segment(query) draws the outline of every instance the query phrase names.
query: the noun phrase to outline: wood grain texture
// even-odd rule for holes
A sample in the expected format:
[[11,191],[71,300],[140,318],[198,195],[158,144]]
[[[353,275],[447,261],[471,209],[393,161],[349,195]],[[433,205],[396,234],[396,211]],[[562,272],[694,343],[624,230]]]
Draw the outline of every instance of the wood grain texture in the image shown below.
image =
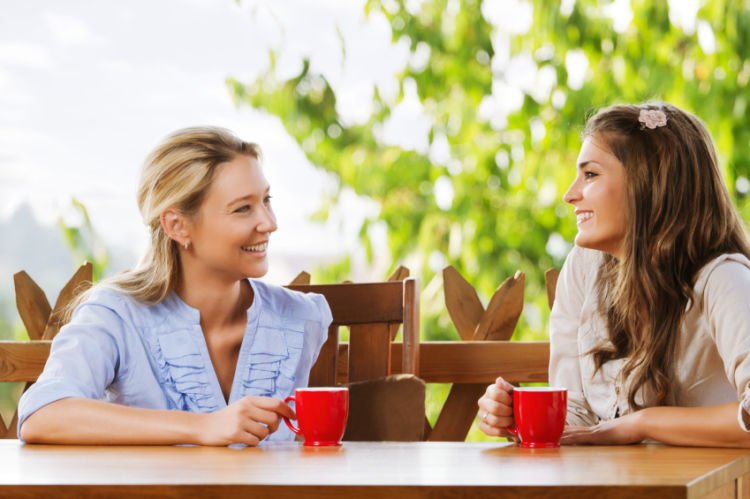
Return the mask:
[[74,298],[91,287],[93,276],[93,268],[91,262],[86,262],[81,265],[59,293],[54,309],[50,315],[43,334],[42,339],[51,341],[65,323],[64,318],[65,310]]
[[[386,280],[394,282],[399,282],[407,279],[410,275],[410,270],[406,267],[402,266],[398,266],[394,271]],[[399,324],[392,324],[390,327],[391,336],[391,340],[395,340],[400,326]]]
[[559,277],[559,270],[554,268],[550,268],[544,273],[545,278],[546,294],[547,292],[548,305],[550,309],[552,308],[555,300],[557,282]]
[[311,275],[305,271],[301,271],[298,275],[294,277],[290,283],[290,285],[309,285],[311,281]]
[[0,341],[0,382],[17,382],[21,381],[32,382],[36,380],[43,369],[47,358],[49,354],[51,342],[44,340],[36,341]]
[[388,324],[357,324],[350,327],[349,353],[349,382],[356,382],[384,377],[391,373],[391,354],[390,350],[391,334]]
[[525,449],[501,443],[446,443],[346,442],[339,448],[305,448],[297,443],[273,444],[258,448],[131,446],[24,446],[15,441],[0,442],[0,462],[6,463],[0,472],[0,496],[37,497],[235,497],[330,498],[334,497],[445,498],[600,498],[702,498],[730,491],[739,478],[750,472],[750,451],[735,449],[710,449],[639,445],[612,447],[565,447],[558,449]]
[[471,340],[478,325],[481,320],[485,310],[475,290],[454,267],[448,266],[443,271],[443,284],[445,305],[451,319],[461,339],[466,340]]
[[413,278],[408,278],[403,281],[404,288],[403,303],[404,316],[403,317],[403,344],[401,367],[401,373],[419,375],[420,357],[420,302],[419,281]]
[[452,441],[459,442],[465,440],[478,411],[477,401],[486,389],[487,384],[462,384],[454,383],[433,428],[428,437],[428,441]]
[[[316,362],[310,371],[309,386],[334,386],[337,382],[337,373],[339,362],[339,328],[335,325],[330,325],[328,332],[328,338],[321,348]],[[345,375],[348,377],[348,371]]]
[[42,338],[47,323],[52,310],[48,300],[44,292],[25,271],[21,271],[14,274],[14,283],[17,309],[28,334],[30,339],[34,340],[38,340]]
[[473,335],[473,340],[506,340],[510,339],[523,309],[524,295],[525,275],[519,271],[512,277],[503,282],[493,295],[484,314]]
[[305,292],[313,292],[325,295],[331,309],[335,324],[344,325],[384,322],[403,322],[403,282],[379,282],[377,283],[348,283],[325,285],[289,285],[289,289]]
[[[486,385],[493,382],[497,376],[502,376],[511,383],[528,382],[548,382],[549,343],[544,341],[532,342],[498,342],[492,341],[484,342],[447,341],[443,342],[420,342],[419,377],[429,383],[465,383]],[[339,347],[337,378],[341,383],[346,381],[348,343],[341,343]],[[403,345],[399,343],[392,343],[391,361],[393,374],[400,373]]]
[[[11,382],[26,381],[23,391],[26,391],[41,374],[50,350],[51,341],[38,340],[21,342],[11,341],[0,341],[0,382]],[[18,413],[16,409],[9,423],[0,417],[0,439],[13,439],[17,438]]]

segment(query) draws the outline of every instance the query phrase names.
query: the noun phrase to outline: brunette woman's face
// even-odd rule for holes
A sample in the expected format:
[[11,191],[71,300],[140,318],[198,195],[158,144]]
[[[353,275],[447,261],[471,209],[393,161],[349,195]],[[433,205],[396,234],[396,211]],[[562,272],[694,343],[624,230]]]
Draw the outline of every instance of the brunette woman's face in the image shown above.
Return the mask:
[[574,207],[577,221],[578,233],[575,239],[576,245],[609,253],[617,258],[621,258],[626,231],[628,207],[627,202],[625,169],[622,164],[610,151],[605,141],[595,135],[584,139],[577,161],[577,176],[562,199]]
[[248,155],[239,155],[232,160],[219,166],[211,185],[192,224],[190,253],[192,264],[203,266],[202,270],[224,276],[232,280],[248,277],[260,277],[266,274],[268,269],[267,252],[270,234],[277,229],[275,216],[270,203],[270,188],[257,159]]

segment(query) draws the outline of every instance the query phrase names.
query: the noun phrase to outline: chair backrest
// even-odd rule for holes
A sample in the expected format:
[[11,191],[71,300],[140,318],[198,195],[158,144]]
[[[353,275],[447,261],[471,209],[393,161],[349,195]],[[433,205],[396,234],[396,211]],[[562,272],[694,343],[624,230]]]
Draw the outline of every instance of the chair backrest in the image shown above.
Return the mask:
[[[48,299],[43,291],[26,272],[20,271],[14,275],[17,309],[31,341],[0,341],[0,382],[25,382],[24,391],[29,388],[42,372],[49,354],[51,341],[63,325],[63,315],[66,308],[72,300],[91,285],[92,277],[92,264],[84,263],[74,274],[59,293],[54,309],[50,305]],[[7,425],[0,415],[0,438],[12,439],[17,438],[17,410]]]
[[[410,441],[423,439],[425,428],[425,383],[416,377],[419,367],[419,303],[418,280],[406,277],[408,270],[399,267],[388,282],[366,283],[348,283],[325,285],[293,284],[288,287],[300,291],[324,294],[334,317],[327,339],[310,374],[310,386],[332,386],[338,384],[348,384],[350,391],[349,419],[344,440],[387,440]],[[339,329],[342,325],[349,328],[349,343],[339,343]],[[402,343],[393,343],[400,325],[403,329]],[[300,274],[293,282],[309,282],[309,276]],[[399,363],[395,366],[392,356],[399,345]],[[392,376],[395,372],[404,374]]]
[[[311,373],[310,386],[330,386],[343,382],[357,382],[383,377],[395,372],[419,375],[419,300],[418,281],[414,278],[407,278],[403,280],[371,283],[350,283],[323,285],[289,285],[290,289],[306,292],[314,292],[324,295],[332,311],[333,323],[329,329],[328,338]],[[394,369],[392,365],[391,348],[399,323],[403,326],[402,333],[403,343],[400,368]],[[348,347],[339,343],[339,329],[342,325],[349,327],[349,338]]]

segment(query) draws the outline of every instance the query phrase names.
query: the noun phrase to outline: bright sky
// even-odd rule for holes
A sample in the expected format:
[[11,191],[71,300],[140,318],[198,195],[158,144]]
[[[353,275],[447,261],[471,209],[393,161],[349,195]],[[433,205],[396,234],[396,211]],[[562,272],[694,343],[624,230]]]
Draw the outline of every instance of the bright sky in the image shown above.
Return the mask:
[[[315,255],[347,252],[354,245],[353,220],[334,217],[325,227],[314,226],[305,219],[317,206],[322,193],[333,186],[331,179],[315,170],[275,118],[233,104],[223,81],[230,75],[249,82],[268,65],[268,49],[274,47],[282,53],[278,64],[282,76],[297,74],[302,56],[311,56],[314,69],[325,71],[340,95],[340,110],[350,122],[360,120],[368,114],[362,98],[369,97],[373,83],[394,91],[393,74],[405,65],[405,49],[390,46],[390,32],[383,16],[364,21],[362,0],[304,0],[277,2],[249,0],[240,5],[230,0],[145,0],[108,2],[38,0],[30,2],[3,2],[0,11],[0,216],[8,216],[21,202],[30,202],[39,219],[51,223],[61,214],[70,213],[70,199],[75,196],[89,208],[95,228],[109,244],[123,246],[140,256],[147,240],[134,199],[138,172],[145,155],[168,133],[188,125],[207,124],[226,126],[245,139],[257,142],[263,147],[280,228],[272,240],[271,254]],[[347,43],[347,60],[343,61],[337,26]],[[361,204],[352,199],[348,211],[356,214]]]

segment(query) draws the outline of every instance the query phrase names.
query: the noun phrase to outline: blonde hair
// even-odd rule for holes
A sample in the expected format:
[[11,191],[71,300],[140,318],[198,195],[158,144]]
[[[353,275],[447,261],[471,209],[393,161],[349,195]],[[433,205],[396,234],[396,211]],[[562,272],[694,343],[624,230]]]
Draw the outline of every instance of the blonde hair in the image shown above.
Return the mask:
[[[261,161],[261,150],[257,144],[243,141],[226,129],[218,127],[192,127],[179,130],[170,135],[148,156],[141,171],[137,199],[139,210],[151,236],[150,245],[137,267],[102,281],[98,285],[117,289],[144,303],[155,304],[164,300],[175,287],[180,276],[180,263],[177,243],[166,234],[161,224],[161,214],[170,207],[190,217],[196,214],[211,185],[218,167],[240,155],[249,155]],[[64,321],[69,320],[75,307],[88,298],[91,290],[76,298],[66,312]]]
[[[701,267],[723,253],[740,253],[750,257],[750,247],[741,218],[734,206],[721,174],[713,141],[706,127],[696,116],[663,102],[639,105],[617,105],[601,110],[588,120],[583,137],[595,135],[605,142],[624,167],[629,201],[624,249],[621,260],[607,254],[598,273],[599,306],[607,318],[609,341],[591,351],[597,369],[610,360],[626,358],[622,375],[634,377],[627,396],[631,408],[639,408],[635,394],[642,388],[648,388],[657,405],[665,404],[671,391],[678,335],[688,306],[694,304],[693,288]],[[644,126],[638,119],[647,111],[663,113],[667,124],[652,129]]]

